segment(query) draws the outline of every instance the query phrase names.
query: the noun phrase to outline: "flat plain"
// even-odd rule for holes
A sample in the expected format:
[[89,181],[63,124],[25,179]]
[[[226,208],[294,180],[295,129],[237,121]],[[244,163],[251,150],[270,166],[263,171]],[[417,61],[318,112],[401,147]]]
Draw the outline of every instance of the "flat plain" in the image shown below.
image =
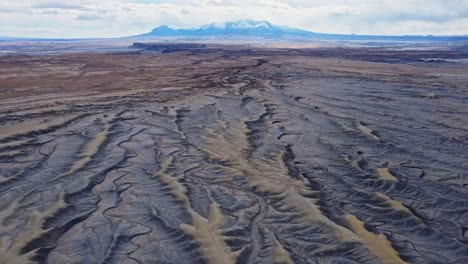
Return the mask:
[[187,44],[135,44],[133,49],[116,52],[92,52],[15,55],[0,56],[0,263],[396,263],[468,263],[468,53],[465,47],[440,46],[422,49],[411,47],[256,47],[243,45]]

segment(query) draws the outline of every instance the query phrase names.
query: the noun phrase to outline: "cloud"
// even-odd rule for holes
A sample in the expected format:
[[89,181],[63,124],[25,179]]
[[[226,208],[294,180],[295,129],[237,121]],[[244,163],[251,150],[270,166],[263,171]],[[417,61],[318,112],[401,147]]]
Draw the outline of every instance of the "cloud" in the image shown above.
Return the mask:
[[31,0],[27,1],[0,1],[0,35],[5,36],[33,34],[25,29],[36,25],[53,30],[49,33],[38,33],[32,37],[105,37],[124,36],[146,32],[157,26],[165,24],[179,28],[197,27],[204,24],[242,19],[250,19],[267,20],[275,24],[295,27],[318,32],[366,34],[468,34],[468,0],[374,0],[288,0],[284,1],[274,0],[197,0],[70,0],[66,1],[50,0]]
[[54,29],[48,28],[26,28],[25,30],[32,33],[39,33],[44,34],[44,33],[48,34],[52,33],[54,34],[59,32],[59,31]]
[[81,10],[85,10],[87,9],[81,6],[64,4],[39,4],[37,5],[33,5],[32,8],[45,9],[74,9]]
[[84,14],[86,15],[80,15],[75,18],[78,20],[97,20],[106,19],[107,17],[105,16],[89,14]]
[[39,3],[31,6],[32,8],[39,9],[60,9],[79,10],[87,10],[87,8],[83,6],[70,4],[62,3]]

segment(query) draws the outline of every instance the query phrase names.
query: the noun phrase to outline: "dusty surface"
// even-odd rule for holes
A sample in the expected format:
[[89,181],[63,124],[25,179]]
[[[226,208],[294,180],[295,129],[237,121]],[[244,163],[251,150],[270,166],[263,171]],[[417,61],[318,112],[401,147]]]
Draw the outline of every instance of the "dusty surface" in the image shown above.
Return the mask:
[[322,50],[254,49],[215,46],[193,49],[172,50],[168,53],[140,52],[117,54],[76,54],[41,56],[7,56],[0,59],[0,263],[333,263],[468,263],[468,69],[466,64],[435,61],[423,62],[423,57],[452,59],[465,56],[459,51],[434,51],[430,54],[407,55],[405,62],[397,51],[335,49],[332,53]]

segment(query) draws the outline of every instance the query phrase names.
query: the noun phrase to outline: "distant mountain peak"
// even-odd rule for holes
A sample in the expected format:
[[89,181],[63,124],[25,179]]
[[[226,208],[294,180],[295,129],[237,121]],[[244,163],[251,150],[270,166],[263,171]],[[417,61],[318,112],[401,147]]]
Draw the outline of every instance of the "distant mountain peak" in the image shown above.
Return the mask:
[[239,37],[273,39],[311,39],[330,40],[334,41],[338,40],[345,41],[401,41],[440,41],[444,42],[461,41],[466,41],[466,36],[384,36],[335,34],[319,33],[312,32],[295,28],[274,25],[267,21],[255,20],[241,20],[229,22],[216,22],[204,25],[198,28],[182,29],[174,29],[166,25],[159,26],[148,33],[133,37],[168,37],[211,38],[215,37],[226,38],[224,37],[233,38]]
[[229,36],[255,36],[259,37],[266,36],[270,37],[277,36],[291,32],[284,32],[285,28],[272,25],[272,24],[267,21],[247,20],[238,20],[240,21],[226,22],[216,22],[204,25],[198,28],[186,29],[175,29],[171,28],[166,25],[160,26],[154,29],[149,33],[142,35],[145,36],[162,36],[160,37],[169,36],[220,36],[224,35]]
[[208,24],[200,27],[200,30],[209,31],[220,31],[228,33],[248,33],[248,31],[261,31],[265,32],[270,31],[274,31],[275,27],[267,21],[243,20],[233,22],[215,23]]
[[246,20],[238,20],[240,21],[230,22],[221,22],[223,23],[216,22],[209,24],[201,26],[200,29],[204,30],[211,29],[219,29],[223,30],[230,29],[243,29],[264,28],[273,28],[272,24],[266,21]]
[[213,23],[201,26],[200,29],[205,30],[212,28],[224,29],[226,25],[226,23],[219,23],[213,22]]

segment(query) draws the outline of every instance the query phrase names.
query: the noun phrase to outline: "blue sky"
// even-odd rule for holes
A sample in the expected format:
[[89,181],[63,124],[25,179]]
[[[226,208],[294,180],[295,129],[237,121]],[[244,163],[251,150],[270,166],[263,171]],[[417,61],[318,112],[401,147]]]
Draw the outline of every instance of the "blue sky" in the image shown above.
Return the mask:
[[61,37],[65,38],[88,37],[116,37],[144,33],[157,26],[165,24],[178,28],[190,28],[213,22],[223,22],[244,19],[267,20],[275,24],[296,27],[317,32],[338,33],[399,35],[404,34],[433,34],[437,35],[468,34],[468,0],[282,0],[201,0],[197,1],[181,0],[26,0],[0,0],[0,36],[43,37]]

